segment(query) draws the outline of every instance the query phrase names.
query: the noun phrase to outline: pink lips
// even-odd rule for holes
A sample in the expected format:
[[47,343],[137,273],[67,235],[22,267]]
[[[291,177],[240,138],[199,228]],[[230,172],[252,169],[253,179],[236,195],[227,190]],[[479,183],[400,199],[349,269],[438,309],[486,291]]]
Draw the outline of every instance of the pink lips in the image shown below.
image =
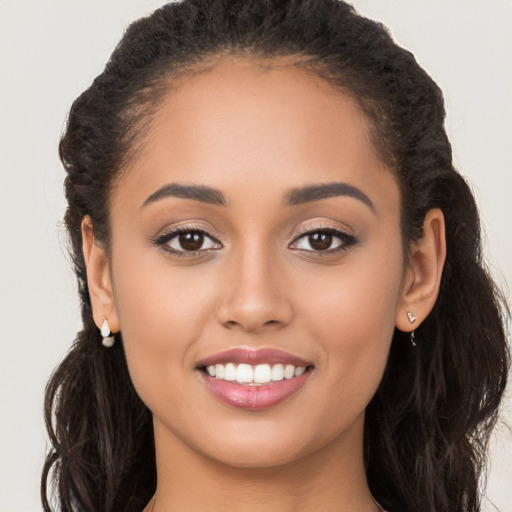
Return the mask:
[[199,362],[199,366],[208,366],[216,364],[223,364],[231,362],[240,364],[242,363],[254,365],[266,363],[273,364],[290,364],[299,367],[306,367],[311,365],[312,363],[288,353],[277,349],[265,348],[257,350],[252,350],[240,348],[234,348],[222,352],[209,357]]
[[311,374],[311,363],[294,355],[275,349],[268,349],[252,350],[236,348],[208,357],[200,362],[198,366],[205,367],[212,365],[229,363],[257,365],[267,363],[271,365],[276,364],[290,364],[296,367],[307,367],[306,372],[299,376],[275,382],[253,386],[242,384],[232,381],[228,381],[212,377],[205,372],[200,372],[201,377],[206,386],[212,394],[223,402],[236,408],[258,410],[269,408],[280,404],[301,389]]

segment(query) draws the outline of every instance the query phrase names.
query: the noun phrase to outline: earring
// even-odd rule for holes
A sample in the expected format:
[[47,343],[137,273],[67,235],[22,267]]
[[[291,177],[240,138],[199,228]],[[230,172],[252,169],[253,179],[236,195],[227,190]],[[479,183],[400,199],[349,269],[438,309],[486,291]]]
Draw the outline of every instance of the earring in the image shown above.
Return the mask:
[[[415,331],[413,330],[410,335],[410,338],[412,347],[416,347],[415,336]],[[411,312],[407,312],[407,315],[409,320],[411,324],[414,324],[416,320],[416,318]]]
[[108,348],[112,347],[115,341],[115,339],[113,335],[111,337],[111,333],[109,325],[107,319],[105,318],[103,323],[101,329],[100,328],[102,339],[102,345],[107,348]]

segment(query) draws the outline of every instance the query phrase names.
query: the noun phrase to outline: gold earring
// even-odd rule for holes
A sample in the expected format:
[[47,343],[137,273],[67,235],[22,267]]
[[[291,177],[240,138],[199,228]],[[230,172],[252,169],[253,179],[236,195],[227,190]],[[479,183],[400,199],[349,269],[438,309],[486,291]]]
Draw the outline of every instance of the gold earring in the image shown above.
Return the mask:
[[102,339],[102,345],[107,348],[108,348],[112,347],[115,341],[115,339],[110,330],[110,328],[107,319],[105,318],[103,323],[101,329],[100,328]]

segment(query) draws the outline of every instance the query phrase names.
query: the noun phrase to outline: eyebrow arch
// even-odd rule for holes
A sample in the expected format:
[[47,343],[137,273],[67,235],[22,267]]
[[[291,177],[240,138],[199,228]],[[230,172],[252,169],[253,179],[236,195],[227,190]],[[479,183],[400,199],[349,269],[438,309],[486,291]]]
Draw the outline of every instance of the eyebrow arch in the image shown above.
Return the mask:
[[341,182],[328,183],[308,186],[291,190],[286,196],[285,200],[285,204],[291,206],[299,205],[310,202],[340,196],[346,196],[354,198],[361,201],[375,213],[375,209],[374,205],[368,196],[355,186]]
[[169,197],[175,197],[193,200],[209,204],[225,206],[227,203],[223,194],[218,190],[207,186],[193,185],[185,185],[176,183],[172,183],[162,187],[149,196],[142,205],[144,207],[153,202]]

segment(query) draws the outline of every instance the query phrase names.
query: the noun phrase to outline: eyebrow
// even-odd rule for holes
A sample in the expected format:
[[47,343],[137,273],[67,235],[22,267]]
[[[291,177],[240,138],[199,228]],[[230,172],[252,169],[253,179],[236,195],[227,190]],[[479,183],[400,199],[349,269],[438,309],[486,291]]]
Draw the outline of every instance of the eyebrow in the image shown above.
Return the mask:
[[219,190],[206,186],[176,184],[178,183],[172,183],[162,187],[149,196],[142,205],[144,207],[149,204],[168,197],[173,197],[189,199],[209,204],[225,206],[227,202],[223,194]]
[[[293,206],[329,198],[340,196],[348,196],[359,200],[369,207],[375,213],[375,208],[370,198],[355,186],[341,182],[327,183],[307,186],[291,190],[286,194],[285,201],[286,205]],[[143,204],[143,207],[149,204],[168,197],[175,197],[193,200],[209,204],[226,206],[227,202],[225,197],[221,191],[208,186],[192,185],[187,185],[172,183],[162,187],[149,196]]]
[[369,197],[358,188],[347,183],[339,182],[328,183],[308,186],[291,190],[286,196],[285,200],[285,204],[292,206],[339,196],[346,196],[354,198],[362,202],[367,206],[375,213],[375,207]]

